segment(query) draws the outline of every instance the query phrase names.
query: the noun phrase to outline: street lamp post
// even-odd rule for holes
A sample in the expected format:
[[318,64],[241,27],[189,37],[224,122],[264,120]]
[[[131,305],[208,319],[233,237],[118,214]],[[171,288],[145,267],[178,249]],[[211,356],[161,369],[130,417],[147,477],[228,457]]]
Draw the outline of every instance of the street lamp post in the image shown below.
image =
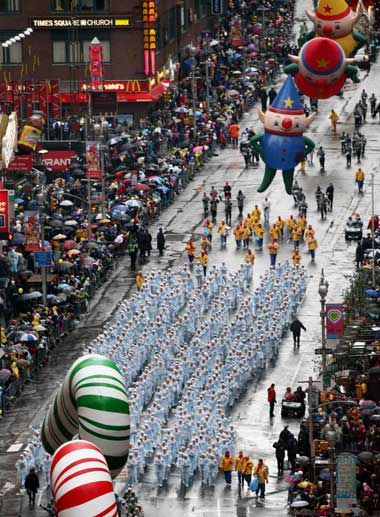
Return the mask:
[[375,216],[374,207],[374,173],[371,173],[371,227],[372,249],[372,289],[376,289],[375,267],[375,243],[374,214]]
[[190,47],[190,54],[192,59],[191,66],[191,80],[192,100],[193,122],[193,128],[194,138],[196,138],[197,131],[196,116],[196,98],[197,94],[196,89],[196,83],[195,79],[196,63],[195,54],[196,50],[195,47]]
[[335,447],[337,439],[337,434],[335,430],[328,430],[326,434],[326,439],[328,443],[329,465],[329,473],[330,495],[330,516],[334,517],[335,513],[335,452]]
[[321,309],[320,314],[321,319],[322,343],[322,380],[323,390],[327,389],[326,374],[326,315],[327,317],[326,308],[326,299],[328,291],[329,283],[325,280],[323,268],[322,268],[318,292],[320,296]]

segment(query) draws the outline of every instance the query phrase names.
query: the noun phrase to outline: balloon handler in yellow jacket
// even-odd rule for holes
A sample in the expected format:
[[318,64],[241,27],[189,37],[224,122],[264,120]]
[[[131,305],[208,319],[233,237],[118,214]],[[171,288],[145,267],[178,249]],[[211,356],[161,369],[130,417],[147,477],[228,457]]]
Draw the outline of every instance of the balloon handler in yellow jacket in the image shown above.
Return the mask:
[[289,75],[285,81],[269,109],[266,113],[258,110],[259,117],[264,126],[264,132],[254,136],[250,141],[252,147],[260,156],[265,164],[264,178],[257,191],[264,192],[272,182],[278,169],[283,171],[283,178],[287,194],[291,195],[295,167],[301,162],[305,160],[306,156],[314,149],[315,143],[303,134],[315,116],[315,112],[306,118],[304,110],[295,86],[293,78]]

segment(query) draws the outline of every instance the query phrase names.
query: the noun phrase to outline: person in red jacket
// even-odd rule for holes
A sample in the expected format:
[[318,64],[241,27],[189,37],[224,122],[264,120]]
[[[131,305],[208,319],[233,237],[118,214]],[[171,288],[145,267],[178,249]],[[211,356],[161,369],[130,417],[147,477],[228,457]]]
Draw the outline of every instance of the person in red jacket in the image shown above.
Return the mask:
[[274,417],[274,408],[276,401],[276,397],[275,384],[272,383],[270,387],[269,387],[267,391],[268,393],[268,400],[270,408],[270,416],[271,418]]

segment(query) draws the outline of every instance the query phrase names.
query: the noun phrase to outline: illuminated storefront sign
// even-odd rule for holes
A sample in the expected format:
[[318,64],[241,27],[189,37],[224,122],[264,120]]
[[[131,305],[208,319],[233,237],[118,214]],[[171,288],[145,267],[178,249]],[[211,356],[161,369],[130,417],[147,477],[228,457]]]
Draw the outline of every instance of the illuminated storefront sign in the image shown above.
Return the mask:
[[[116,92],[131,92],[129,93],[138,92],[142,92],[149,91],[149,80],[129,80],[121,81],[103,80],[103,91]],[[90,90],[90,82],[80,82],[79,86],[81,92],[85,92]]]
[[35,18],[31,19],[31,27],[34,29],[66,29],[71,27],[75,27],[83,29],[104,28],[118,28],[123,29],[132,27],[132,18],[127,16],[113,17],[109,16],[110,17],[62,17],[40,18]]

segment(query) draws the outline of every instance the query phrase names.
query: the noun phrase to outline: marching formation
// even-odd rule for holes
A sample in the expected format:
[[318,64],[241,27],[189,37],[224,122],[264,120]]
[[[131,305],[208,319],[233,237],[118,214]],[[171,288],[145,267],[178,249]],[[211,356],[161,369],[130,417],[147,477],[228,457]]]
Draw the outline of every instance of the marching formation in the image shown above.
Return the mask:
[[195,287],[192,275],[186,265],[176,274],[172,271],[154,271],[148,274],[140,290],[121,305],[110,326],[92,342],[86,353],[96,352],[109,357],[119,365],[128,390],[131,420],[131,446],[128,464],[128,481],[131,486],[139,482],[149,462],[154,461],[158,486],[162,486],[168,479],[172,467],[176,465],[180,472],[182,484],[187,487],[198,470],[204,484],[213,486],[219,470],[219,463],[225,451],[235,449],[235,436],[225,411],[233,406],[250,381],[257,382],[267,364],[274,362],[282,336],[306,289],[306,274],[302,267],[293,267],[288,263],[280,264],[275,271],[267,272],[251,296],[249,292],[252,275],[252,265],[245,262],[237,272],[229,272],[226,266],[213,267],[200,287]]

